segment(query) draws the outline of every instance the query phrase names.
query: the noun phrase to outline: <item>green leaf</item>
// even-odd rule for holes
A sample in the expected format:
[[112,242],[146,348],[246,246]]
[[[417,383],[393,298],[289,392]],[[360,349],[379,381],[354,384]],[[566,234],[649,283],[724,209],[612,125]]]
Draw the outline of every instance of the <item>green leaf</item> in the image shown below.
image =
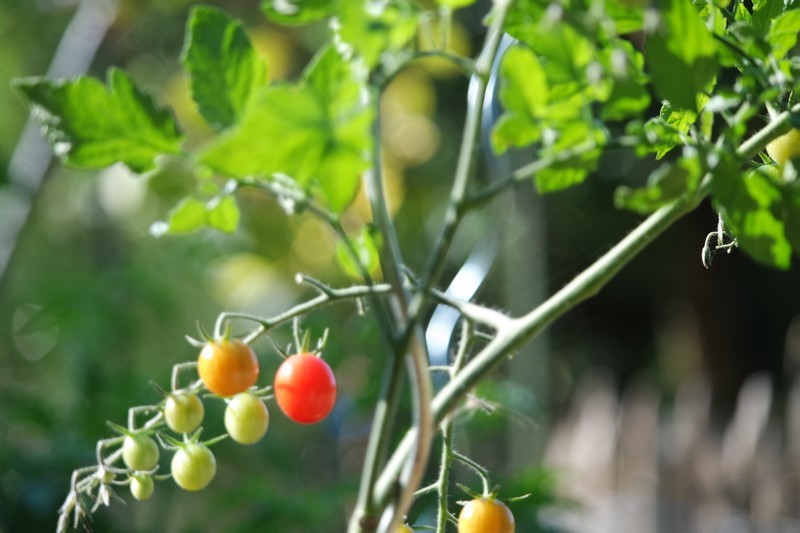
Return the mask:
[[741,248],[759,262],[786,270],[790,265],[792,247],[786,237],[786,227],[781,217],[781,208],[785,206],[780,190],[769,178],[757,170],[750,171],[742,175],[733,163],[723,161],[715,171],[712,183],[712,194],[716,206],[722,216],[728,230],[737,240]]
[[759,35],[765,36],[768,32],[772,21],[779,17],[786,10],[787,4],[782,0],[753,0],[753,6],[752,25]]
[[582,146],[597,147],[581,152],[573,158],[561,159],[534,175],[534,181],[539,193],[544,194],[564,189],[582,183],[586,178],[597,166],[601,153],[600,147],[604,144],[604,135],[603,131],[586,122],[575,122],[562,125],[555,141],[547,144],[539,156],[544,157],[560,155]]
[[786,234],[787,239],[793,247],[796,253],[800,253],[800,181],[796,180],[783,186],[781,190],[782,196],[782,204],[781,206],[782,218],[785,224]]
[[338,15],[338,34],[343,42],[349,44],[364,60],[368,68],[374,68],[380,61],[383,52],[400,50],[416,35],[417,23],[417,12],[413,5],[403,0],[393,0],[377,3],[371,0],[349,0],[341,4]]
[[664,205],[696,189],[701,175],[700,165],[697,157],[684,157],[674,164],[663,164],[652,172],[648,178],[648,184],[645,188],[632,189],[623,186],[617,189],[615,196],[615,205],[619,208],[623,208],[644,214],[652,213]]
[[783,59],[787,54],[797,43],[798,34],[800,31],[800,10],[794,9],[784,13],[772,20],[769,31],[766,37],[767,42],[771,45],[773,56],[777,59]]
[[272,21],[281,25],[303,25],[322,20],[334,14],[337,2],[336,0],[262,0],[261,7],[266,16]]
[[696,112],[686,109],[675,109],[669,102],[665,102],[660,110],[659,117],[664,123],[667,128],[671,130],[670,134],[661,137],[662,144],[658,147],[656,154],[657,160],[662,158],[675,147],[684,143],[684,138],[695,123],[698,116]]
[[549,91],[544,71],[534,53],[526,47],[516,46],[509,49],[504,55],[500,69],[501,86],[500,91],[500,99],[506,111],[501,117],[492,134],[492,141],[495,152],[502,153],[510,147],[523,147],[531,144],[539,139],[541,127],[540,120],[548,103]]
[[206,207],[204,202],[195,198],[187,197],[172,209],[169,213],[166,227],[157,223],[153,225],[151,231],[154,235],[159,236],[165,234],[181,234],[194,232],[206,226],[207,212]]
[[188,73],[192,94],[201,114],[215,130],[223,129],[235,123],[260,87],[265,86],[267,79],[267,67],[253,47],[240,22],[217,8],[202,6],[194,9],[188,22],[182,61]]
[[621,35],[633,33],[642,30],[644,26],[644,6],[647,2],[639,2],[635,0],[606,0],[602,3],[602,7],[605,13],[614,23],[615,30],[614,34]]
[[334,212],[341,212],[349,205],[358,189],[360,173],[367,168],[371,146],[370,128],[373,120],[372,110],[366,105],[362,96],[362,85],[355,77],[350,65],[341,58],[332,47],[323,50],[307,68],[299,84],[274,85],[262,91],[247,109],[239,124],[211,143],[201,155],[201,161],[218,172],[232,176],[286,174],[307,190],[315,191]]
[[437,0],[437,4],[442,6],[449,7],[452,9],[456,9],[466,7],[474,4],[477,0]]
[[172,114],[167,110],[157,107],[151,97],[139,91],[125,72],[111,68],[107,75],[107,86],[98,80],[90,77],[79,77],[68,80],[56,80],[39,77],[17,79],[13,85],[22,91],[31,104],[32,116],[41,127],[45,137],[53,146],[55,154],[67,165],[78,168],[97,169],[121,162],[136,172],[145,172],[155,167],[154,158],[159,155],[180,153],[182,139]]
[[166,234],[174,235],[190,233],[208,227],[216,229],[226,233],[232,233],[237,229],[240,217],[240,213],[234,198],[228,194],[214,198],[207,202],[194,197],[187,197],[182,200],[170,211],[166,222],[157,222],[152,225],[150,231],[156,238]]
[[583,83],[586,77],[586,68],[596,57],[595,49],[591,42],[575,28],[563,20],[549,20],[546,16],[537,24],[531,25],[521,39],[533,49],[539,57],[547,74],[547,78],[551,85]]
[[663,0],[662,20],[659,29],[648,38],[646,52],[648,65],[656,93],[675,107],[697,111],[697,94],[706,89],[715,78],[718,67],[715,42],[710,32],[692,4],[685,0]]
[[240,218],[240,212],[237,204],[235,200],[232,196],[223,196],[222,198],[213,200],[207,207],[208,213],[207,220],[208,226],[226,233],[233,233],[237,229]]
[[354,251],[361,266],[355,262],[350,251],[347,244],[338,241],[336,248],[336,254],[338,262],[344,271],[351,277],[355,279],[362,279],[362,269],[368,273],[374,274],[380,266],[379,251],[381,244],[380,234],[370,225],[362,227],[361,231],[356,237],[348,238],[349,245]]
[[611,74],[611,90],[606,98],[600,114],[606,120],[620,120],[630,117],[639,116],[650,104],[650,96],[646,86],[647,79],[642,70],[644,62],[643,56],[627,41],[618,38],[614,44],[601,51],[601,60],[606,68]]

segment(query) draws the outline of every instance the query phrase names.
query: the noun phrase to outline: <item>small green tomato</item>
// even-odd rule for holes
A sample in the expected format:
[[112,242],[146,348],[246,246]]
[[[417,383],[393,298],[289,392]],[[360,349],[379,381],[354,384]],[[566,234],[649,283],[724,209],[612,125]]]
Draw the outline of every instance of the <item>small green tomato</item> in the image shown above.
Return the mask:
[[123,459],[128,468],[135,471],[145,471],[152,470],[158,464],[159,456],[159,449],[157,443],[149,436],[142,434],[133,434],[125,437],[122,448],[122,453]]
[[198,428],[202,422],[204,415],[204,408],[202,400],[195,393],[184,393],[170,394],[167,400],[164,409],[164,414],[165,420],[169,428],[178,433],[188,433],[192,432]]
[[150,498],[154,490],[154,481],[150,475],[142,474],[136,474],[131,479],[130,489],[131,493],[136,500],[142,501]]
[[226,408],[224,418],[225,428],[233,440],[242,444],[253,444],[261,440],[267,431],[269,424],[269,414],[266,406],[263,401],[254,394],[249,392],[244,392],[238,394],[231,399]]
[[186,491],[197,491],[206,487],[214,478],[216,471],[216,463],[214,455],[208,447],[201,443],[192,442],[183,445],[174,455],[171,462],[171,473],[176,483]]

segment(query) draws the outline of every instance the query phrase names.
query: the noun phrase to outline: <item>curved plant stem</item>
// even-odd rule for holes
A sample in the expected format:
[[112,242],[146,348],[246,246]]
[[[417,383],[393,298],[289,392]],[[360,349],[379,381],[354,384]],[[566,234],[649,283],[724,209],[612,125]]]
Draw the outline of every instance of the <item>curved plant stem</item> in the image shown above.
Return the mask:
[[[441,425],[442,439],[442,445],[439,476],[435,484],[438,493],[437,504],[437,510],[436,533],[445,533],[449,516],[449,503],[448,499],[449,479],[452,462],[454,455],[453,439],[454,427],[452,415],[445,418]],[[463,320],[459,348],[453,363],[449,370],[451,381],[461,369],[472,346],[475,339],[473,325],[469,320]]]
[[266,318],[246,313],[236,312],[222,312],[218,320],[225,321],[232,319],[239,319],[251,321],[259,325],[258,329],[248,335],[248,342],[252,342],[257,338],[276,326],[305,315],[316,309],[335,302],[346,300],[352,300],[390,292],[393,288],[387,284],[379,284],[371,286],[354,286],[338,289],[330,288],[326,291],[320,293],[317,297],[301,303],[275,316]]
[[[411,300],[401,284],[401,256],[384,197],[380,172],[380,151],[375,149],[372,169],[367,175],[367,190],[376,224],[384,238],[382,265],[387,282],[397,287],[394,310],[395,321],[401,333],[395,354],[408,353],[410,365],[410,382],[414,404],[415,421],[411,431],[417,436],[412,443],[413,453],[403,457],[403,474],[394,478],[392,490],[393,502],[389,502],[389,490],[376,499],[375,494],[376,473],[383,462],[385,445],[391,424],[387,414],[391,413],[394,397],[388,407],[376,410],[375,424],[368,448],[357,506],[350,524],[350,532],[372,531],[374,524],[373,510],[382,510],[390,503],[391,519],[389,524],[396,524],[398,516],[402,515],[410,505],[415,489],[422,480],[434,434],[429,402],[432,394],[425,343],[419,324],[423,311],[425,293],[439,275],[456,230],[463,214],[459,206],[465,195],[468,181],[474,165],[482,115],[482,104],[492,63],[497,52],[509,4],[508,0],[497,0],[494,5],[491,23],[482,52],[475,65],[479,80],[474,103],[468,108],[464,132],[453,184],[442,230],[423,280],[423,289]],[[377,142],[380,138],[380,122],[379,93],[373,88],[371,97],[377,110],[373,136]],[[389,375],[389,390],[396,390],[400,376],[396,373]]]
[[[255,188],[266,192],[279,199],[289,199],[303,209],[307,210],[326,225],[336,236],[344,246],[350,258],[359,270],[359,274],[367,286],[375,286],[374,281],[362,263],[352,243],[341,224],[339,217],[310,200],[302,190],[289,187],[279,182],[260,179],[252,176],[238,179],[238,184]],[[370,295],[371,302],[377,312],[379,325],[384,334],[391,341],[393,334],[389,314],[382,301],[374,296]]]
[[[370,87],[370,100],[375,109],[373,128],[374,147],[372,167],[365,175],[365,184],[374,222],[382,235],[381,264],[385,278],[393,289],[392,312],[395,328],[393,337],[394,359],[389,366],[389,373],[373,418],[373,425],[368,444],[357,505],[349,525],[350,532],[373,531],[377,528],[381,509],[375,508],[373,494],[378,471],[385,459],[396,406],[399,400],[402,380],[402,361],[407,357],[414,412],[414,428],[420,437],[415,444],[413,454],[408,458],[404,479],[391,508],[390,524],[396,524],[398,517],[406,512],[413,498],[413,491],[420,483],[427,463],[434,431],[431,403],[433,392],[429,373],[427,352],[421,330],[409,321],[408,309],[410,296],[406,289],[402,273],[403,263],[399,245],[386,202],[383,184],[380,144],[380,93],[378,88]],[[398,342],[398,331],[411,331],[410,343]]]
[[[682,197],[656,211],[600,258],[539,306],[521,317],[512,319],[498,330],[496,336],[434,397],[433,406],[436,420],[441,421],[450,413],[460,399],[512,352],[533,337],[556,319],[583,301],[598,293],[622,268],[672,224],[694,209],[710,193],[712,174],[707,174],[693,197]],[[800,112],[800,103],[777,116],[767,125],[738,147],[736,157],[742,161],[750,160],[772,140],[790,129],[789,119]],[[393,485],[413,443],[417,438],[412,427],[404,437],[378,480],[377,497],[386,497]]]
[[[476,157],[482,117],[483,105],[492,64],[499,48],[506,16],[510,2],[506,0],[497,0],[494,5],[491,15],[491,24],[488,30],[482,52],[475,65],[476,77],[475,95],[472,105],[468,107],[464,130],[449,200],[445,213],[442,228],[422,280],[425,287],[429,287],[439,276],[451,244],[464,213],[461,205],[466,194],[468,182],[473,170]],[[422,302],[417,298],[417,306]]]

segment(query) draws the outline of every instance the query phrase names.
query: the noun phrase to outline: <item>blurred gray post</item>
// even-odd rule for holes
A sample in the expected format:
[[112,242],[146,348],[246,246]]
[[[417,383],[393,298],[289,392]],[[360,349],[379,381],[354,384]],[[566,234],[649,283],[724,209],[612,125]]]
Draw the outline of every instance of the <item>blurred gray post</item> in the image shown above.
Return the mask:
[[[5,204],[0,216],[0,289],[22,230],[30,214],[33,203],[46,174],[52,158],[52,150],[42,137],[36,124],[29,118],[10,161],[8,172],[9,185],[0,197],[0,203]],[[117,0],[84,0],[79,5],[61,39],[47,72],[48,77],[69,77],[84,73],[88,70],[105,35],[117,15]]]

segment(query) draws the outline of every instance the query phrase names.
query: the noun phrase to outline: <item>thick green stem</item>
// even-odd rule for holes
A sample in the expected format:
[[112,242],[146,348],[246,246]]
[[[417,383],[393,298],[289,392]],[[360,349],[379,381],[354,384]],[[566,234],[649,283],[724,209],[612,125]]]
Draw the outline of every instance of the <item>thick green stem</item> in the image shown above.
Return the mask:
[[[495,338],[465,366],[463,370],[434,397],[434,413],[437,421],[443,419],[463,396],[500,363],[502,359],[572,307],[595,294],[626,264],[648,244],[675,221],[695,207],[697,201],[691,202],[680,200],[653,214],[608,252],[540,306],[525,316],[512,320],[498,331]],[[380,496],[389,491],[410,448],[417,437],[411,429],[396,449],[395,454],[388,463],[378,482],[377,491]]]
[[436,533],[445,533],[446,531],[449,513],[449,503],[448,499],[449,479],[453,456],[453,423],[452,418],[447,418],[442,425],[442,445],[440,461],[440,471],[439,478],[436,484],[438,489],[437,508]]
[[[454,453],[454,422],[452,417],[446,417],[441,425],[442,439],[442,445],[439,477],[435,485],[438,491],[436,533],[446,533],[449,514],[449,503],[448,499],[449,479]],[[454,378],[462,368],[475,338],[473,324],[468,320],[463,320],[462,325],[461,336],[459,348],[453,363],[449,368],[450,380]]]
[[[455,406],[460,399],[512,352],[533,337],[556,319],[583,301],[598,293],[626,264],[677,220],[694,209],[710,192],[711,175],[707,175],[696,193],[691,197],[682,197],[663,207],[651,215],[622,240],[564,287],[534,310],[501,326],[493,340],[465,366],[463,370],[436,395],[433,403],[435,419],[440,422]],[[777,116],[767,125],[742,144],[736,151],[736,156],[741,160],[750,160],[771,141],[790,129],[789,118],[800,112],[800,103]],[[412,428],[397,447],[378,481],[377,492],[379,496],[385,496],[392,486],[405,459],[417,436]]]
[[413,491],[420,483],[427,463],[434,431],[431,403],[433,393],[428,368],[427,352],[421,330],[409,325],[408,310],[410,296],[406,289],[402,273],[403,263],[398,241],[386,202],[381,171],[380,93],[378,88],[372,87],[370,93],[371,102],[375,109],[376,117],[373,126],[374,149],[372,167],[366,175],[365,183],[374,221],[382,236],[381,265],[385,278],[393,290],[392,313],[396,331],[412,332],[409,342],[400,342],[396,333],[393,338],[393,359],[381,398],[374,414],[373,425],[368,444],[357,505],[349,525],[349,532],[371,532],[377,528],[382,508],[375,504],[374,491],[379,470],[385,459],[396,405],[399,400],[403,374],[401,361],[407,360],[414,408],[414,429],[421,437],[415,444],[413,454],[407,462],[408,468],[402,481],[394,503],[391,522],[396,524],[398,516],[405,513],[413,498]]

